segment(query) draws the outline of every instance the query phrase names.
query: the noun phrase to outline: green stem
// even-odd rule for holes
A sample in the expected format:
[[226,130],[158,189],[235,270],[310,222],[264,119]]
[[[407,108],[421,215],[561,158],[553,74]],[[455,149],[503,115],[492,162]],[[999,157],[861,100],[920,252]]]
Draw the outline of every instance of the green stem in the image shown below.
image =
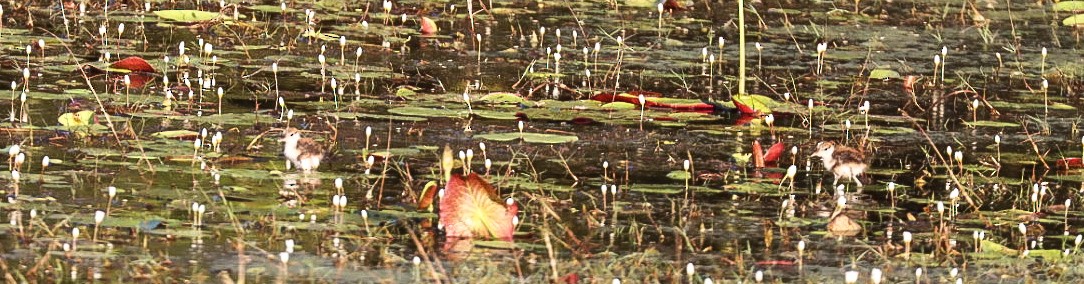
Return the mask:
[[739,36],[739,63],[738,92],[740,96],[746,94],[745,82],[746,80],[746,43],[745,30],[744,7],[744,0],[738,0],[738,14]]

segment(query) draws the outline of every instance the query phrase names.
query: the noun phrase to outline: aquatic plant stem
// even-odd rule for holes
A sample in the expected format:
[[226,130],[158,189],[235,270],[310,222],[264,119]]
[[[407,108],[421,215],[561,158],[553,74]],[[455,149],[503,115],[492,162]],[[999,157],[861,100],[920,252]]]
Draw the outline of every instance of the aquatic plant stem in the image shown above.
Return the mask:
[[737,0],[738,8],[738,18],[739,40],[739,65],[738,88],[738,94],[744,95],[746,92],[746,35],[745,31],[744,0]]
[[[921,134],[936,156],[938,160],[944,165],[950,165],[949,161],[943,156],[932,138],[918,122],[915,118],[911,116],[905,110],[900,110],[901,115],[909,121],[916,130]],[[964,186],[965,184],[961,182],[959,177],[952,170],[947,170],[948,177],[958,186],[961,192],[961,195],[968,204],[974,210],[979,210],[979,206],[977,204],[971,197],[971,192],[968,187]]]

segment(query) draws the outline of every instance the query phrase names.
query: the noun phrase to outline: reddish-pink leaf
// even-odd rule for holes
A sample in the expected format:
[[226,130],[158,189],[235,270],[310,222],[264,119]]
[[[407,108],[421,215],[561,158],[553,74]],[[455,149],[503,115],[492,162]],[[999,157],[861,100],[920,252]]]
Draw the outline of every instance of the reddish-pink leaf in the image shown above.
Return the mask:
[[141,58],[136,56],[131,56],[115,62],[110,65],[110,68],[119,69],[129,70],[134,72],[138,72],[155,73],[155,69],[145,60]]
[[1081,158],[1063,158],[1065,159],[1060,159],[1056,161],[1056,165],[1060,168],[1065,169],[1079,168],[1084,167],[1084,160]]
[[421,34],[426,35],[432,35],[436,33],[439,29],[435,22],[431,19],[427,17],[423,16],[420,21],[420,28]]
[[663,3],[663,9],[668,12],[681,11],[685,10],[685,7],[677,0],[665,0]]
[[764,156],[764,161],[767,163],[774,163],[781,157],[785,147],[782,142],[777,142],[768,149]]
[[578,125],[588,125],[596,123],[594,119],[586,117],[575,117],[569,121],[570,123]]
[[579,282],[579,278],[578,274],[577,274],[573,272],[573,273],[566,274],[565,276],[561,277],[561,282],[568,284],[578,284]]
[[795,262],[791,260],[768,260],[764,261],[760,261],[756,263],[756,265],[763,266],[776,266],[785,265],[787,266],[796,264],[795,263]]
[[464,177],[460,175],[453,175],[446,186],[444,195],[440,201],[440,220],[444,227],[446,236],[456,238],[495,238],[511,242],[514,231],[513,218],[518,213],[518,207],[515,203],[509,204],[499,201],[496,192],[492,186],[476,174],[472,173]]
[[752,153],[754,164],[756,168],[761,168],[765,167],[765,162],[764,153],[761,145],[759,141],[754,141],[752,147]]

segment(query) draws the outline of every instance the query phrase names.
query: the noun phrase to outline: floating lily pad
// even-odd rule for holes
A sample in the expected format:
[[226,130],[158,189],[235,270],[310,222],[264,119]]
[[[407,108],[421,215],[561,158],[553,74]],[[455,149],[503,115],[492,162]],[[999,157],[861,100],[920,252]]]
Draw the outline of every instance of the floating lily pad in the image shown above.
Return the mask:
[[465,117],[468,111],[464,110],[441,109],[435,108],[413,107],[401,107],[399,108],[388,109],[388,112],[393,114],[414,116],[423,117],[435,117],[456,118]]
[[93,111],[86,110],[75,113],[66,113],[58,117],[58,121],[61,125],[69,127],[82,126],[86,126],[94,123],[93,119],[95,112]]
[[673,171],[667,174],[667,178],[675,180],[686,180],[691,178],[691,174],[687,171],[681,170],[677,170],[679,171]]
[[221,18],[223,15],[219,13],[195,10],[161,10],[159,11],[154,11],[154,14],[161,18],[173,21],[188,23],[204,22]]
[[965,125],[972,127],[989,127],[996,128],[1017,127],[1021,126],[1017,123],[1006,122],[994,121],[987,121],[984,120],[980,121],[964,121]]
[[876,69],[872,70],[869,76],[872,79],[898,79],[901,77],[899,73],[893,70],[885,69]]
[[1066,11],[1071,12],[1080,11],[1084,10],[1084,1],[1063,1],[1053,4],[1053,11]]
[[487,103],[494,104],[524,104],[528,101],[517,94],[513,93],[501,92],[491,93],[481,97],[479,100]]
[[601,109],[619,110],[623,110],[640,109],[637,105],[629,103],[623,102],[614,102],[610,103],[602,104]]
[[523,142],[531,143],[552,144],[569,143],[578,141],[579,137],[572,135],[549,134],[541,133],[522,133],[515,132],[511,133],[493,133],[477,135],[473,136],[476,138],[497,141],[513,141],[522,139]]
[[199,133],[194,131],[188,130],[172,130],[168,131],[164,131],[151,134],[152,137],[159,138],[175,138],[190,137],[194,137],[199,135]]

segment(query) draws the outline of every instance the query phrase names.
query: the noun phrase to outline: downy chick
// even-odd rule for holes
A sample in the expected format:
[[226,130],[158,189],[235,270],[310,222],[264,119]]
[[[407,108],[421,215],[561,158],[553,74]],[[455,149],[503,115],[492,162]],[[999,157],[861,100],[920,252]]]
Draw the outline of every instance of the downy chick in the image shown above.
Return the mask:
[[314,139],[301,137],[301,132],[293,128],[285,129],[284,138],[279,140],[285,142],[283,153],[286,158],[297,168],[306,173],[314,172],[319,166],[324,156],[324,147],[318,143]]
[[835,178],[833,184],[834,185],[838,184],[840,178],[848,178],[854,181],[859,188],[863,186],[858,178],[868,167],[863,153],[853,148],[841,145],[831,141],[825,141],[817,144],[814,152],[810,157],[821,157],[824,167],[833,173]]

